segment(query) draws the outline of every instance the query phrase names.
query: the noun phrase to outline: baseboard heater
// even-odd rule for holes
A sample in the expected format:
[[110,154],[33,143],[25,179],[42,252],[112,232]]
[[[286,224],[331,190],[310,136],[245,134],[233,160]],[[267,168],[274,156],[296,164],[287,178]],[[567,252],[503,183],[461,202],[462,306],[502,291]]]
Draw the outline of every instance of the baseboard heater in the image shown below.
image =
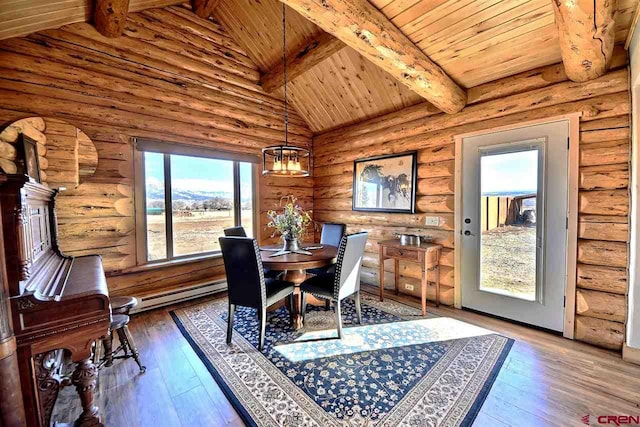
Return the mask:
[[140,303],[130,312],[133,314],[161,307],[202,297],[226,290],[228,285],[224,279],[219,281],[211,282],[205,284],[193,285],[177,290],[150,295],[140,298]]

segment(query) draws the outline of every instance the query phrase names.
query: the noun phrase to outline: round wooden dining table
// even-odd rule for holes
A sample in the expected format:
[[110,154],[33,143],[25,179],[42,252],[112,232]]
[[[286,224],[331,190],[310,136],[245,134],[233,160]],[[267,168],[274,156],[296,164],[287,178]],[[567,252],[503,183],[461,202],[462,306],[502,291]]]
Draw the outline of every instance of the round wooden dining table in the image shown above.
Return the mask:
[[[322,249],[310,249],[311,255],[295,253],[290,253],[285,255],[271,256],[274,255],[273,249],[278,249],[282,247],[281,243],[280,245],[274,245],[264,246],[260,248],[261,259],[264,267],[271,270],[284,271],[284,275],[281,279],[291,282],[295,284],[295,294],[293,311],[294,313],[294,328],[299,330],[302,326],[301,305],[301,297],[299,285],[306,279],[307,275],[306,270],[310,269],[326,267],[335,264],[337,256],[337,247],[329,245],[322,245]],[[314,304],[314,301],[309,298],[308,303]],[[314,246],[312,243],[306,246]]]

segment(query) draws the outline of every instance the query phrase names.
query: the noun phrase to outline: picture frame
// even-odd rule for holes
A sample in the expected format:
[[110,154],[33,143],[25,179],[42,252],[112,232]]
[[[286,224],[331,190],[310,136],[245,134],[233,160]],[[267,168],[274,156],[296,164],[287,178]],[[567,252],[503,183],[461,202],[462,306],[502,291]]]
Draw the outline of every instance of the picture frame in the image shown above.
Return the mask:
[[417,180],[417,151],[411,151],[404,153],[372,157],[355,160],[353,170],[352,211],[358,211],[393,213],[415,213],[415,203]]
[[24,171],[28,176],[36,181],[36,182],[41,183],[41,179],[39,161],[37,145],[36,141],[23,134],[22,135],[22,144],[24,156]]

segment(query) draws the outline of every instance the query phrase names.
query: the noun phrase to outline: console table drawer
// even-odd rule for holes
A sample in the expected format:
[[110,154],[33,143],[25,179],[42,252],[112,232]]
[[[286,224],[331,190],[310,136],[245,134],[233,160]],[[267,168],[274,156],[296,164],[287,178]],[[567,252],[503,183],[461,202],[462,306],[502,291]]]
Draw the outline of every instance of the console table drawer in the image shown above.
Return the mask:
[[393,247],[385,247],[385,255],[389,257],[400,258],[407,260],[420,261],[420,252],[416,250],[408,249]]

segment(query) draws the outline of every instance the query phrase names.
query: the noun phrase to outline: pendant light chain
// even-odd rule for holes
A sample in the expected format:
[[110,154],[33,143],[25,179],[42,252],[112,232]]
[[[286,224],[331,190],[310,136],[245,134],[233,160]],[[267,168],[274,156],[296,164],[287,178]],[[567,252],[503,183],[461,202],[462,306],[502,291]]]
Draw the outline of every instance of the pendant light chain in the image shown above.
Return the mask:
[[288,144],[288,107],[287,84],[287,78],[286,55],[286,6],[283,2],[282,7],[283,41],[283,51],[282,58],[283,68],[284,90],[284,114],[285,122],[284,120],[285,128],[285,146],[289,145]]
[[[288,145],[288,122],[289,118],[288,97],[286,50],[286,7],[284,3],[282,5],[282,26],[283,32],[282,39],[283,43],[282,48],[282,56],[284,92],[284,134],[285,132],[284,144],[262,148],[263,160],[263,175],[278,176],[304,177],[309,176],[309,161],[310,153],[309,149],[296,146],[295,144],[291,146]],[[306,163],[303,165],[303,158]]]

